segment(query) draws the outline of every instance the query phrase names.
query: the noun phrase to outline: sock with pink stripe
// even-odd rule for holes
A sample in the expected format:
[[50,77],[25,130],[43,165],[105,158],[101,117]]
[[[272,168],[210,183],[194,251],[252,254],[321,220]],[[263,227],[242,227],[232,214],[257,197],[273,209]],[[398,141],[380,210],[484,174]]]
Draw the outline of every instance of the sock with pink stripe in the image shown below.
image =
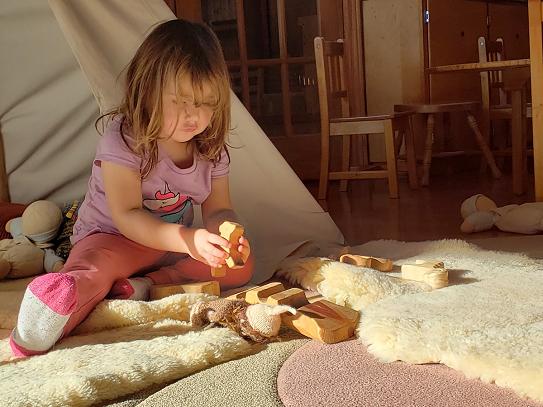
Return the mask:
[[147,277],[137,277],[135,278],[122,279],[115,281],[108,295],[108,298],[113,299],[147,300],[149,299],[150,288],[154,281]]
[[10,344],[13,354],[17,356],[28,356],[43,353],[50,349],[62,335],[65,326],[77,303],[77,292],[75,279],[68,274],[54,273],[49,273],[33,280],[26,289],[20,308],[16,327],[10,337]]

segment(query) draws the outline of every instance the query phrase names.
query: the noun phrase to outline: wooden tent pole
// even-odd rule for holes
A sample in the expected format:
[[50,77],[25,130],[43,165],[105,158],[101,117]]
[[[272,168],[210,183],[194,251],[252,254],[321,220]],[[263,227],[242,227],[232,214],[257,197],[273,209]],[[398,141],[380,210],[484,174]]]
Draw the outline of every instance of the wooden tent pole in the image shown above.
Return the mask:
[[5,152],[2,134],[0,131],[0,201],[5,202],[10,202],[9,190],[8,179],[7,170],[6,172]]

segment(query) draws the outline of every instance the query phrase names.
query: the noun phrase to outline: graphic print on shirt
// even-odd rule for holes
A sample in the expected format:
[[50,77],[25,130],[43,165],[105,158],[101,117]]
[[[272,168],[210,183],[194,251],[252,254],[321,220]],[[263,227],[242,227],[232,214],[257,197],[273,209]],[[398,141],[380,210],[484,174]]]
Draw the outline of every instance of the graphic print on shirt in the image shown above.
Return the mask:
[[172,192],[165,181],[164,191],[159,190],[155,192],[155,199],[143,199],[143,206],[154,214],[160,216],[161,219],[169,223],[175,223],[182,224],[186,226],[191,226],[193,219],[193,208],[192,199],[188,196]]

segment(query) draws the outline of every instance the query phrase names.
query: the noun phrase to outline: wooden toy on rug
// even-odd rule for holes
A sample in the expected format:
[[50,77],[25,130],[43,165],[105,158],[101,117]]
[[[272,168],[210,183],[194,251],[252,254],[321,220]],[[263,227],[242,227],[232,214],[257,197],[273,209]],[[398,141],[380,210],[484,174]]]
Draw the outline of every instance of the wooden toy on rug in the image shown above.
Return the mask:
[[172,295],[184,293],[203,293],[218,296],[220,295],[220,287],[218,281],[208,281],[206,282],[197,282],[182,284],[174,284],[152,285],[150,289],[150,300],[158,300]]
[[325,257],[331,258],[330,259],[338,262],[342,255],[349,254],[350,250],[351,252],[351,247],[349,246],[344,246],[339,249],[336,250],[332,253]]
[[[237,223],[228,221],[224,221],[219,227],[220,236],[226,239],[232,244],[232,248],[224,247],[222,248],[230,255],[226,260],[226,265],[230,268],[237,266],[244,266],[246,259],[244,259],[242,254],[237,249],[240,237],[244,235],[244,227]],[[222,277],[226,275],[226,267],[211,268],[211,275],[214,277]]]
[[393,264],[392,260],[380,258],[368,256],[349,254],[348,253],[340,256],[339,261],[348,264],[364,267],[375,269],[382,272],[388,272],[393,270]]
[[298,288],[291,288],[286,290],[280,282],[274,282],[237,293],[227,298],[244,300],[251,304],[286,305],[293,307],[298,311],[294,315],[284,314],[282,318],[283,323],[304,335],[325,343],[336,343],[351,338],[359,318],[359,312],[346,307],[337,305],[329,301],[319,298],[312,302],[307,299],[304,291]]
[[405,264],[401,266],[402,276],[403,279],[413,280],[423,282],[429,285],[434,289],[442,288],[448,285],[448,271],[446,270],[442,261],[416,260],[416,264]]

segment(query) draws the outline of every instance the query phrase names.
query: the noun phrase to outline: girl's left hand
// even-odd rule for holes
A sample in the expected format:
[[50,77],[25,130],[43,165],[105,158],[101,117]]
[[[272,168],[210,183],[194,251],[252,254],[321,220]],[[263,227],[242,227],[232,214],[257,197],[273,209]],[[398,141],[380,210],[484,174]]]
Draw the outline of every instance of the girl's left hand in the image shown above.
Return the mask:
[[[244,237],[246,236],[241,236],[239,240],[239,245],[236,249],[241,253],[242,257],[244,263],[246,263],[251,251],[249,242],[247,238]],[[233,268],[241,268],[245,266],[243,266],[236,266]]]

